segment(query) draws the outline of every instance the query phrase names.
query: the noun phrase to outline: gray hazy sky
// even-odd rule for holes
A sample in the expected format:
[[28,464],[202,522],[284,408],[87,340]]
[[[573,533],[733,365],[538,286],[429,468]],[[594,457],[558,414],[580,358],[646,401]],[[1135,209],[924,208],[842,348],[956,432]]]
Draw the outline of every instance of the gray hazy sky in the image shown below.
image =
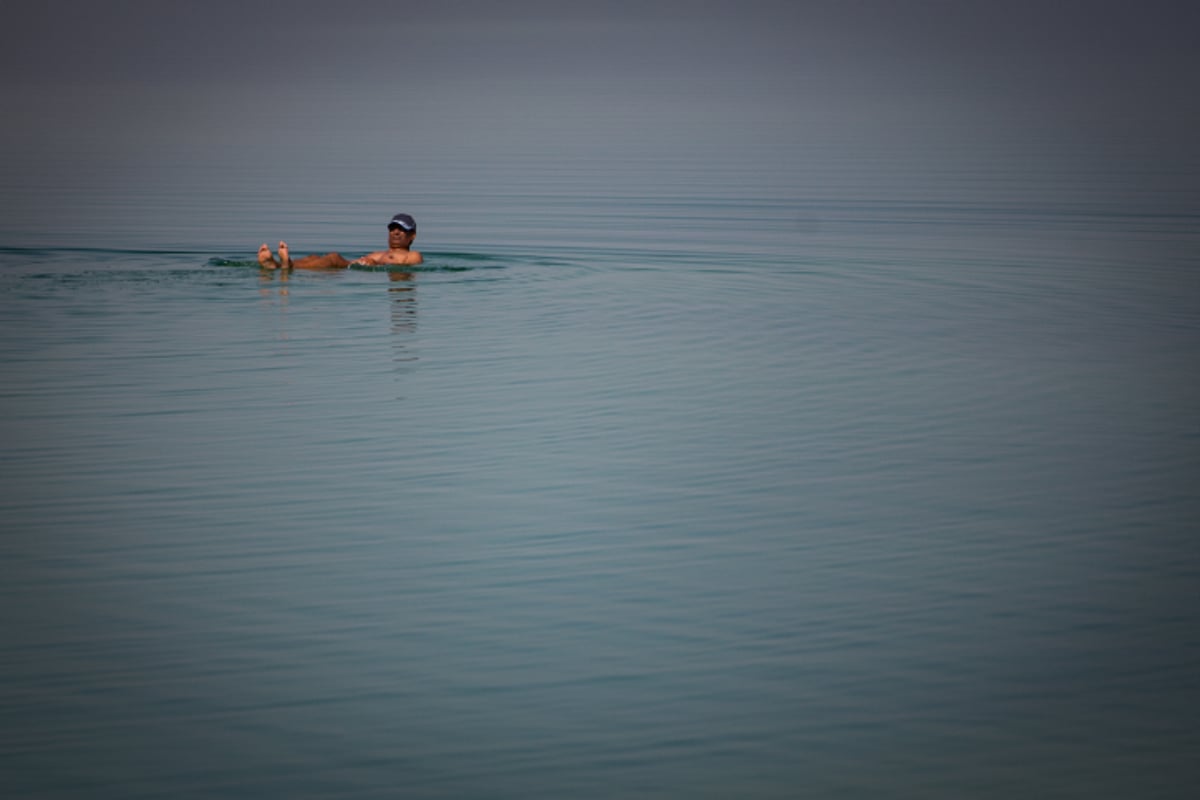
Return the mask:
[[581,4],[536,0],[433,0],[413,2],[294,2],[134,0],[95,2],[4,3],[0,76],[19,125],[82,119],[113,129],[160,123],[155,114],[181,114],[191,123],[240,124],[248,128],[344,118],[366,120],[514,113],[539,109],[602,112],[645,103],[710,104],[727,113],[751,113],[766,107],[820,110],[908,103],[923,108],[988,107],[1049,116],[1064,124],[1100,124],[1116,111],[1131,112],[1163,129],[1197,121],[1200,60],[1193,36],[1200,24],[1196,4],[1180,2],[974,2],[970,0],[718,2],[667,0]]
[[690,146],[730,151],[804,139],[834,143],[874,136],[907,137],[927,148],[989,146],[1024,137],[1152,154],[1197,163],[1196,129],[1200,119],[1200,58],[1194,37],[1200,21],[1196,3],[1013,0],[1007,2],[848,0],[715,1],[637,0],[583,4],[553,0],[452,0],[313,2],[130,0],[95,2],[4,3],[1,12],[0,84],[7,121],[0,129],[3,173],[12,187],[0,199],[9,207],[41,179],[32,163],[57,164],[54,181],[69,181],[90,164],[148,169],[183,158],[228,163],[278,161],[281,172],[301,164],[310,170],[335,153],[467,155],[480,159],[518,152],[669,152]]

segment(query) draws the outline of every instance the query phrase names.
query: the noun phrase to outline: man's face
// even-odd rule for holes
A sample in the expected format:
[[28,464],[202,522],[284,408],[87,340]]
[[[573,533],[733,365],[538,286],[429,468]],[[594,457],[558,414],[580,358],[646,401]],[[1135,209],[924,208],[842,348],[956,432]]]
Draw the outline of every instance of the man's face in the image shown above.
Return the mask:
[[408,246],[412,241],[414,234],[406,231],[398,225],[393,225],[388,227],[388,242],[390,248],[395,248]]

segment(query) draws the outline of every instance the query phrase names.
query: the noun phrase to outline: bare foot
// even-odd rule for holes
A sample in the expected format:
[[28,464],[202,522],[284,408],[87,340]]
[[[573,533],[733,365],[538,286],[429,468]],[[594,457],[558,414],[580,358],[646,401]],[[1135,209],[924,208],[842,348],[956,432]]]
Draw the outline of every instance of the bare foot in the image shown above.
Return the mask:
[[279,265],[272,254],[267,244],[263,243],[259,249],[257,259],[261,267],[265,269],[276,269]]
[[288,245],[284,242],[280,241],[278,250],[280,262],[283,268],[290,268],[294,266],[290,258]]

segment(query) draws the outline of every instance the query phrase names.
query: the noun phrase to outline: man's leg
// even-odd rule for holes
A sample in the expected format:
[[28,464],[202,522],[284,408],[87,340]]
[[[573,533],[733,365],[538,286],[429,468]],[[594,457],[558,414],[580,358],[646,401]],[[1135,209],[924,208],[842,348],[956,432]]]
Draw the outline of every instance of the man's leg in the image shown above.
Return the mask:
[[294,268],[308,269],[345,268],[351,263],[337,253],[333,252],[322,255],[308,255],[291,262]]
[[310,255],[294,260],[289,257],[287,244],[280,241],[279,250],[280,262],[294,268],[309,269],[343,268],[348,266],[349,262],[336,252],[319,255]]

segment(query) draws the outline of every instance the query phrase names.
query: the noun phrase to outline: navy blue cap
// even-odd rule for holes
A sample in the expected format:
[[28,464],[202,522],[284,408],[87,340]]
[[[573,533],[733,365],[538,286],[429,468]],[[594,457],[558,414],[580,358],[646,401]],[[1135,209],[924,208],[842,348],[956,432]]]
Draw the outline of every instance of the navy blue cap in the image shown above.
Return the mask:
[[388,225],[390,229],[394,224],[409,232],[416,231],[416,224],[414,218],[408,214],[400,213],[393,216]]

